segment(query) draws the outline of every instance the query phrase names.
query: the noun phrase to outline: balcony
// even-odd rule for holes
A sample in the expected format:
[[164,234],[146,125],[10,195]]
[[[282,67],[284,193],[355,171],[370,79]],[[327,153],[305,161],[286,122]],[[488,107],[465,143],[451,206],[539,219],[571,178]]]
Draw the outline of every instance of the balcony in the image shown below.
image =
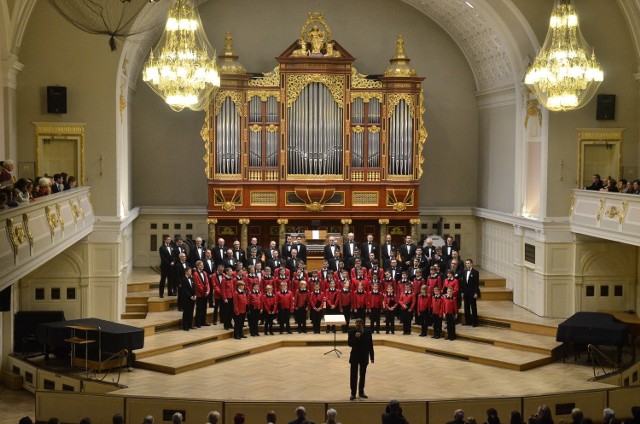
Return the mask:
[[91,233],[93,229],[94,216],[89,187],[82,187],[36,199],[32,203],[0,212],[1,233],[0,238],[0,290],[14,283],[43,264]]
[[617,242],[640,246],[640,195],[613,193],[581,190],[575,189],[573,193],[570,211],[570,224],[572,232]]

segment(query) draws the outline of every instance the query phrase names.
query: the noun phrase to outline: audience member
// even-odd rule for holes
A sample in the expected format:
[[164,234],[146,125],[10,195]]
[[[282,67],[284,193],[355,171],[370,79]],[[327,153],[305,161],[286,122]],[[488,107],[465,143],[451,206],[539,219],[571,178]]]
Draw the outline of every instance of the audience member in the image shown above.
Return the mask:
[[523,424],[522,416],[520,412],[515,410],[511,412],[510,424]]
[[33,424],[33,422],[29,416],[24,416],[19,420],[19,424]]
[[0,162],[0,186],[2,187],[9,186],[13,185],[15,181],[15,177],[11,174],[15,167],[13,160],[8,159]]
[[34,197],[40,197],[45,196],[51,194],[51,181],[49,178],[45,177],[41,177],[38,181],[38,186],[36,189],[36,196]]
[[337,412],[335,409],[331,408],[329,409],[328,409],[326,413],[327,417],[326,423],[324,424],[341,424],[336,421]]
[[29,180],[25,178],[21,178],[16,182],[15,187],[19,192],[17,196],[18,202],[28,202],[33,200],[32,192],[33,190],[33,183]]
[[489,408],[487,411],[487,422],[484,424],[500,424],[500,419],[499,419],[497,410],[494,408]]
[[632,419],[628,420],[625,421],[625,424],[640,424],[640,406],[633,406],[631,409]]
[[69,176],[67,180],[67,184],[65,186],[65,190],[67,190],[75,188],[78,186],[78,182],[76,177],[72,176]]
[[618,181],[618,191],[621,193],[626,193],[627,191],[631,186],[627,180],[623,178]]
[[618,189],[616,180],[609,176],[605,181],[605,182],[602,189],[599,190],[601,191],[612,192],[616,192],[620,191]]
[[154,417],[150,415],[148,415],[146,416],[145,417],[143,421],[143,424],[154,424]]
[[583,418],[580,424],[594,424],[593,420],[590,418],[587,417]]
[[60,174],[54,174],[51,189],[52,193],[58,193],[64,191],[65,187],[64,188],[63,176]]
[[454,412],[453,416],[453,420],[446,423],[447,424],[464,424],[465,420],[464,419],[464,411],[461,409],[456,409]]
[[48,420],[47,424],[60,424],[60,420],[58,418],[54,417],[53,417]]
[[578,408],[574,408],[571,413],[572,424],[580,424],[581,422],[584,417],[582,410]]
[[554,424],[552,417],[550,408],[546,405],[542,405],[538,407],[537,413],[532,416],[529,420],[529,424]]
[[173,414],[172,419],[172,424],[181,424],[183,420],[183,417],[181,413],[177,412]]
[[314,424],[314,421],[306,419],[306,410],[303,406],[298,406],[300,407],[297,407],[295,413],[296,411],[297,418],[293,420],[290,421],[289,424],[301,424],[307,422],[311,424]]
[[477,420],[473,417],[470,416],[465,420],[465,424],[477,424]]
[[591,186],[586,186],[582,188],[586,190],[598,191],[603,188],[603,183],[599,174],[593,174],[591,178],[592,182]]
[[124,424],[124,418],[122,414],[118,413],[117,413],[113,415],[112,420],[112,424]]
[[5,192],[0,192],[0,210],[8,209],[10,208],[8,204],[7,203],[8,198]]
[[603,424],[610,424],[613,419],[615,419],[615,412],[610,408],[605,408],[603,411]]
[[220,420],[221,417],[219,412],[214,410],[208,413],[207,422],[207,423],[212,424],[218,424]]
[[241,413],[237,413],[234,417],[234,424],[244,424],[245,422],[245,415]]
[[277,418],[275,412],[276,411],[270,410],[266,415],[267,424],[276,424]]
[[391,400],[387,406],[384,414],[382,414],[382,424],[408,424],[408,422],[402,414],[402,409],[399,402],[396,400]]
[[91,418],[87,417],[85,417],[80,420],[80,424],[91,424],[92,422]]

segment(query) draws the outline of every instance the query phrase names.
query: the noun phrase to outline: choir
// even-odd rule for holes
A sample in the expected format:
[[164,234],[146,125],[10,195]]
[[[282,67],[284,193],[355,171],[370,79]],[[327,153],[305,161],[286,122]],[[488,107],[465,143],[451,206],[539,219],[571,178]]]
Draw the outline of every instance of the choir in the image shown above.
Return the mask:
[[[412,322],[421,327],[420,336],[425,337],[429,326],[433,326],[433,339],[442,338],[442,323],[446,322],[448,340],[455,340],[455,329],[460,303],[459,295],[464,284],[464,273],[457,268],[458,249],[449,236],[445,248],[434,248],[427,242],[424,249],[412,243],[409,235],[402,246],[394,246],[389,238],[379,249],[370,234],[362,245],[356,242],[350,233],[342,249],[331,239],[324,250],[325,254],[321,269],[306,270],[306,251],[300,241],[290,237],[280,253],[272,242],[267,249],[258,248],[254,238],[246,256],[235,241],[233,249],[227,249],[220,243],[212,249],[204,249],[198,242],[189,255],[190,264],[186,264],[184,249],[176,248],[178,258],[175,262],[185,269],[190,265],[194,267],[193,278],[195,285],[195,327],[208,326],[206,319],[206,306],[213,307],[212,325],[217,325],[219,319],[226,330],[233,330],[235,339],[247,338],[243,332],[244,322],[248,321],[250,337],[260,336],[259,325],[264,324],[263,335],[274,335],[274,321],[278,321],[279,333],[292,333],[290,319],[292,314],[298,333],[307,333],[309,319],[313,333],[320,334],[323,315],[343,314],[346,322],[342,327],[344,334],[348,331],[351,318],[369,319],[370,330],[380,334],[380,320],[384,316],[386,334],[395,334],[395,321],[399,319],[405,336],[411,334]],[[191,329],[193,307],[183,300],[183,329]],[[173,249],[168,246],[160,252],[162,258]],[[441,269],[450,264],[454,266],[443,275]],[[335,326],[327,326],[326,332],[336,332]],[[379,263],[388,264],[384,271]]]

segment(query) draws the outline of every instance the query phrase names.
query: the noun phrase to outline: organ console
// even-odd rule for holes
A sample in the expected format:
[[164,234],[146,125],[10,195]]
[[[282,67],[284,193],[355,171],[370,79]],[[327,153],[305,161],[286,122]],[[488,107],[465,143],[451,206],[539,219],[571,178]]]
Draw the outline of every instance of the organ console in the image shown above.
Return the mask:
[[[210,220],[217,219],[219,233],[238,237],[237,218],[250,219],[252,235],[262,235],[262,240],[279,232],[274,224],[278,219],[301,220],[323,220],[330,224],[346,218],[378,227],[378,218],[384,218],[405,224],[417,215],[419,180],[423,172],[423,148],[427,135],[423,122],[424,96],[421,84],[423,80],[409,64],[401,35],[396,41],[396,52],[384,74],[373,76],[361,75],[353,65],[355,58],[335,40],[321,13],[310,13],[297,38],[277,59],[279,64],[270,72],[256,76],[248,73],[233,52],[231,35],[227,34],[224,54],[220,56],[221,88],[211,100],[202,133],[206,149],[205,161],[208,180],[208,214]],[[309,226],[286,228],[290,232],[317,228]]]

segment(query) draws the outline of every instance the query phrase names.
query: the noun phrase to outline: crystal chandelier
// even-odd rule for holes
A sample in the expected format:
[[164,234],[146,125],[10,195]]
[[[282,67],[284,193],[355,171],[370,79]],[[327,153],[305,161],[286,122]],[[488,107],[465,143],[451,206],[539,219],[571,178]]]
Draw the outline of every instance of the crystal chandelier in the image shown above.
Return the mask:
[[593,50],[587,43],[583,37],[580,30],[576,11],[570,0],[556,0],[551,16],[548,32],[543,46],[533,63],[527,71],[524,82],[547,109],[554,111],[562,111],[578,109],[586,105],[592,98],[603,79],[603,71],[595,56]]
[[164,31],[157,45],[152,51],[143,71],[143,79],[175,111],[180,111],[186,107],[195,110],[203,110],[207,103],[210,92],[220,86],[220,79],[215,60],[215,51],[206,38],[199,15],[192,0],[173,0]]

